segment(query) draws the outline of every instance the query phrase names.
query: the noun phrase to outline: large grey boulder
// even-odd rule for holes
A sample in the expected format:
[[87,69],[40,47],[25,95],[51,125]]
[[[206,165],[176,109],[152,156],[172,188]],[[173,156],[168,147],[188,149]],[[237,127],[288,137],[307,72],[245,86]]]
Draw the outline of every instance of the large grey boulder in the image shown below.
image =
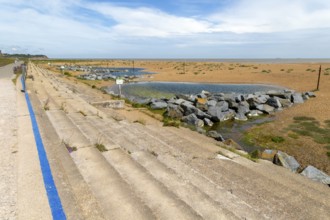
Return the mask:
[[282,105],[278,98],[276,97],[271,97],[266,101],[266,105],[267,104],[275,108],[281,108],[282,106]]
[[251,110],[248,114],[247,112],[247,116],[251,117],[255,117],[265,114],[261,111],[257,110]]
[[273,159],[274,164],[276,164],[284,167],[292,171],[293,172],[297,172],[297,171],[300,166],[300,165],[295,159],[295,158],[281,151],[278,151],[274,157],[274,161]]
[[240,121],[246,121],[249,119],[245,116],[246,115],[240,112],[239,112],[235,114],[234,119]]
[[221,134],[214,130],[211,130],[207,132],[207,136],[211,137],[218,141],[225,141],[225,140],[222,136]]
[[260,95],[255,98],[255,99],[257,102],[258,103],[263,104],[267,102],[267,100],[271,97],[268,95]]
[[178,105],[172,104],[168,104],[167,110],[166,111],[166,115],[171,118],[181,119],[183,116],[183,109]]
[[204,120],[204,124],[210,127],[214,126],[213,125],[213,122],[209,119],[207,118],[202,119]]
[[238,104],[237,112],[239,113],[246,114],[249,112],[250,112],[250,108],[248,102],[244,101],[243,101],[239,103]]
[[174,104],[180,105],[184,102],[186,101],[186,100],[179,98],[180,99],[176,99],[174,102]]
[[224,101],[225,100],[224,95],[223,93],[216,93],[212,94],[209,98],[209,100]]
[[216,100],[208,100],[207,103],[208,107],[212,106],[216,106],[217,102]]
[[194,113],[199,119],[210,118],[211,118],[211,117],[201,110],[197,108],[196,108]]
[[230,109],[237,110],[239,105],[239,103],[235,101],[229,101],[231,100],[227,101]]
[[242,94],[238,94],[240,95],[235,96],[235,101],[238,102],[245,101],[245,99],[243,95]]
[[216,106],[217,107],[220,109],[224,112],[229,110],[229,106],[228,102],[224,101],[221,101],[217,103]]
[[222,107],[218,106],[213,106],[215,107],[209,107],[207,114],[211,116],[211,120],[215,122],[225,121],[230,119],[234,117],[235,116],[235,112],[233,110],[229,110],[224,112]]
[[186,101],[184,102],[180,105],[184,111],[184,115],[187,116],[185,115],[189,115],[196,112],[197,110],[197,109],[193,104],[193,103]]
[[220,107],[216,106],[213,106],[209,107],[209,108],[207,112],[211,117],[212,121],[216,122],[223,121],[224,117],[224,115]]
[[236,94],[232,93],[228,93],[230,94],[223,94],[223,97],[225,101],[235,101],[235,98]]
[[167,108],[168,104],[164,101],[153,101],[150,105],[151,109],[157,110],[158,109],[163,109]]
[[269,114],[273,112],[275,108],[269,105],[265,104],[260,104],[255,107],[255,108],[260,111],[265,112],[263,113]]
[[283,108],[287,108],[292,106],[293,105],[291,101],[289,100],[291,99],[284,99],[278,98],[278,99],[281,104]]
[[301,93],[295,93],[291,95],[291,101],[294,103],[304,103],[304,101]]
[[266,94],[272,97],[287,98],[287,95],[285,91],[284,90],[282,91],[275,90],[271,90],[267,92],[266,93]]
[[182,119],[181,120],[186,123],[190,125],[193,125],[197,127],[203,127],[204,125],[204,121],[200,119],[199,120],[195,114],[190,114],[190,115],[182,117]]
[[309,165],[301,172],[301,175],[306,176],[306,177],[318,182],[320,182],[324,184],[330,185],[330,176],[319,170],[313,166]]
[[269,96],[267,95],[261,95],[257,96],[253,95],[255,96],[248,96],[246,101],[249,103],[250,107],[250,108],[255,109],[257,105],[264,104],[266,103],[269,98]]
[[316,96],[314,92],[306,92],[305,95],[306,95],[311,98],[317,97]]
[[152,101],[151,100],[150,98],[133,98],[135,99],[131,100],[133,102],[139,104],[147,105],[148,104]]

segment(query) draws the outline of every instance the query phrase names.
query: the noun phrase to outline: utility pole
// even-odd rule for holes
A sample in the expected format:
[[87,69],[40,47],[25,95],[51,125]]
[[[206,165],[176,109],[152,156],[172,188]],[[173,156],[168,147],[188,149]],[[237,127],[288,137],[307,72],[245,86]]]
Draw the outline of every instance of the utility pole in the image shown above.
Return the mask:
[[319,86],[321,73],[321,69],[322,69],[320,64],[319,70],[318,79],[317,86],[316,90],[318,91],[319,90]]
[[184,70],[184,74],[186,74],[186,61],[185,59],[183,64]]

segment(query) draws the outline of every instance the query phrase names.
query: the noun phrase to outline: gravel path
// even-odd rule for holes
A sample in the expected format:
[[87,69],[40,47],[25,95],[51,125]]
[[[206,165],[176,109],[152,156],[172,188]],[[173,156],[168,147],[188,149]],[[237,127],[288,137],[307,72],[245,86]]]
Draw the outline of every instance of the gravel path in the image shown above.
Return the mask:
[[0,69],[0,75],[4,76],[0,78],[0,213],[1,219],[16,219],[17,211],[16,213],[17,195],[17,126],[17,120],[16,97],[16,92],[15,87],[10,78],[10,74],[7,72],[12,70],[12,65],[8,65],[7,67]]

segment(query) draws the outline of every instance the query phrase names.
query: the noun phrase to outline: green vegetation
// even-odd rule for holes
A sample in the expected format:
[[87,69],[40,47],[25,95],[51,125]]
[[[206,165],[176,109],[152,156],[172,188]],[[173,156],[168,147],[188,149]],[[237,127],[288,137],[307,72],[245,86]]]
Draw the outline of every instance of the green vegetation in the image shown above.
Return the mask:
[[[221,144],[218,144],[216,145],[227,150],[241,156],[254,162],[257,162],[258,161],[258,157],[253,157],[249,154],[243,153],[231,147]],[[217,153],[226,157],[228,157],[220,151],[217,152]],[[255,153],[252,154],[255,156]]]
[[163,126],[168,126],[175,127],[179,128],[181,123],[179,120],[172,119],[167,117],[164,117],[163,120]]
[[275,143],[281,143],[285,141],[285,139],[283,137],[279,136],[275,136],[270,139]]
[[84,112],[80,110],[79,113],[81,114],[85,117],[88,115]]
[[261,126],[255,126],[254,128],[244,132],[244,135],[242,139],[243,143],[248,146],[260,146],[261,148],[276,149],[280,148],[283,144],[284,143],[286,143],[286,139],[284,137],[274,134],[268,132],[264,132],[264,128]]
[[299,137],[299,135],[295,133],[290,132],[289,134],[288,132],[288,137],[292,138],[293,139],[298,139]]
[[146,120],[144,119],[138,119],[132,122],[134,123],[138,123],[144,125],[146,125]]
[[49,104],[49,99],[48,97],[44,103],[44,106],[43,107],[45,111],[48,111],[50,109]]
[[251,67],[248,65],[241,64],[241,65],[238,66],[240,67],[244,67],[242,68],[247,67]]
[[312,117],[304,116],[298,116],[293,118],[295,122],[296,121],[315,121],[316,119]]
[[64,71],[64,75],[69,76],[67,77],[72,77],[72,74],[71,73],[66,71],[65,73]]
[[324,75],[330,75],[330,68],[326,68],[324,71]]
[[295,69],[289,69],[285,72],[290,73]]
[[64,144],[68,151],[70,153],[74,151],[77,151],[77,147],[73,146],[72,147],[66,142],[62,140],[63,145]]
[[1,57],[0,58],[0,67],[3,66],[7,65],[14,62],[14,59],[13,58]]
[[260,158],[260,151],[259,150],[255,150],[251,152],[250,151],[249,155],[252,159],[256,159]]
[[330,144],[330,131],[329,120],[325,121],[326,127],[323,128],[318,121],[315,120],[315,118],[302,116],[303,117],[295,117],[294,119],[294,123],[290,125],[289,126],[289,130],[299,135],[311,137],[316,143],[323,144]]
[[47,59],[49,58],[45,55],[39,54],[34,55],[30,54],[8,54],[6,53],[2,55],[7,58],[22,58],[26,59],[31,58],[40,58]]
[[271,73],[271,70],[262,70],[261,73]]
[[308,68],[307,70],[306,68],[307,73],[308,71],[311,72],[316,72],[316,70]]
[[106,147],[102,144],[100,143],[96,143],[95,146],[100,152],[103,152],[108,151]]

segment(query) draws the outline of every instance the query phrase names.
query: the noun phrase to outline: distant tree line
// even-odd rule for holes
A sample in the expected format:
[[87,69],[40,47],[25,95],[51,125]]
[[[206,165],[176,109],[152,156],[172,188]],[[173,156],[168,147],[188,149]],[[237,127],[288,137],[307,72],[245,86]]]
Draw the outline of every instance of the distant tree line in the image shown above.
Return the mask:
[[31,55],[33,54],[11,54],[3,53],[2,55],[3,57],[14,58],[36,58],[43,59],[47,59],[49,58],[45,55],[39,54]]

